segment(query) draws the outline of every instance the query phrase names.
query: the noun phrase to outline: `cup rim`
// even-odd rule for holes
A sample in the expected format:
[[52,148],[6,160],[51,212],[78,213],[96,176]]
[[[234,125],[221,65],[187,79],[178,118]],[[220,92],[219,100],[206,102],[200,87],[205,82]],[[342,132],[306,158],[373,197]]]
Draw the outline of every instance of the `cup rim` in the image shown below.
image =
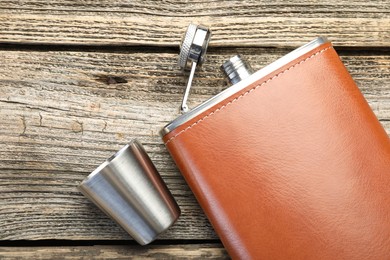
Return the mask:
[[78,186],[79,187],[83,186],[84,184],[90,180],[100,172],[112,162],[117,158],[123,154],[129,147],[135,144],[139,146],[139,143],[137,139],[134,139],[124,146],[119,150],[112,155],[101,164],[86,177],[85,178]]

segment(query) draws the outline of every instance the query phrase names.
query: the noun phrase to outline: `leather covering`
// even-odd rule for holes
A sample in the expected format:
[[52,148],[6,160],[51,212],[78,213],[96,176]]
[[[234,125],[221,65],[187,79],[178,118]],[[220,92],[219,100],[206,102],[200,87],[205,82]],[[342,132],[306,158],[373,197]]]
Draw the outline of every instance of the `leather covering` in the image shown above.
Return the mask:
[[259,80],[163,137],[165,144],[230,255],[236,259],[390,259],[390,140],[331,45],[327,43],[298,58],[282,68]]

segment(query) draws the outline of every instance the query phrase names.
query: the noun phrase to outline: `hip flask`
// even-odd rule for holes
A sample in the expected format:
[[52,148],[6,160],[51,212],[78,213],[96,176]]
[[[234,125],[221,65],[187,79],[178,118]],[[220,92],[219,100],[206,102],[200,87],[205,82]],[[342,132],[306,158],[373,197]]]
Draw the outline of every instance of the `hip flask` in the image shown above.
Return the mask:
[[254,73],[242,57],[236,56],[223,64],[222,68],[232,86],[175,119],[161,130],[162,139],[179,169],[231,257],[237,259],[390,259],[390,223],[390,139],[351,77],[330,42],[320,37]]

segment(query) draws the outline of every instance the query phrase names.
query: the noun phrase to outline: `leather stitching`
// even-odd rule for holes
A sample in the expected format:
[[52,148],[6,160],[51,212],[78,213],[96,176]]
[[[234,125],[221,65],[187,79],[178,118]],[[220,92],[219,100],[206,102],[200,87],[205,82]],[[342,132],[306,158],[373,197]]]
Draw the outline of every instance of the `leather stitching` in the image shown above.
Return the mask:
[[322,49],[301,61],[292,65],[286,69],[273,76],[273,77],[266,80],[247,91],[225,104],[213,111],[184,129],[169,139],[165,142],[165,145],[172,141],[177,137],[191,128],[205,120],[217,112],[223,109],[229,105],[232,104],[237,101],[246,96],[255,90],[273,80],[286,72],[299,65],[320,54],[334,47],[330,46],[329,47]]

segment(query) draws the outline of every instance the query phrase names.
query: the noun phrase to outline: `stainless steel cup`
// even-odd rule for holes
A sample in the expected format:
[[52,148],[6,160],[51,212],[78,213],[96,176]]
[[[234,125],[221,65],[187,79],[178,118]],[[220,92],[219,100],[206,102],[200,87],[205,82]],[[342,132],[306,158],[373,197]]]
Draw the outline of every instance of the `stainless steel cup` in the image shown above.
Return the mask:
[[96,169],[80,184],[79,190],[103,211],[113,219],[135,239],[140,245],[145,245],[153,241],[158,235],[166,230],[176,221],[180,214],[180,210],[176,202],[163,181],[149,157],[146,153],[142,146],[137,140],[133,140]]

